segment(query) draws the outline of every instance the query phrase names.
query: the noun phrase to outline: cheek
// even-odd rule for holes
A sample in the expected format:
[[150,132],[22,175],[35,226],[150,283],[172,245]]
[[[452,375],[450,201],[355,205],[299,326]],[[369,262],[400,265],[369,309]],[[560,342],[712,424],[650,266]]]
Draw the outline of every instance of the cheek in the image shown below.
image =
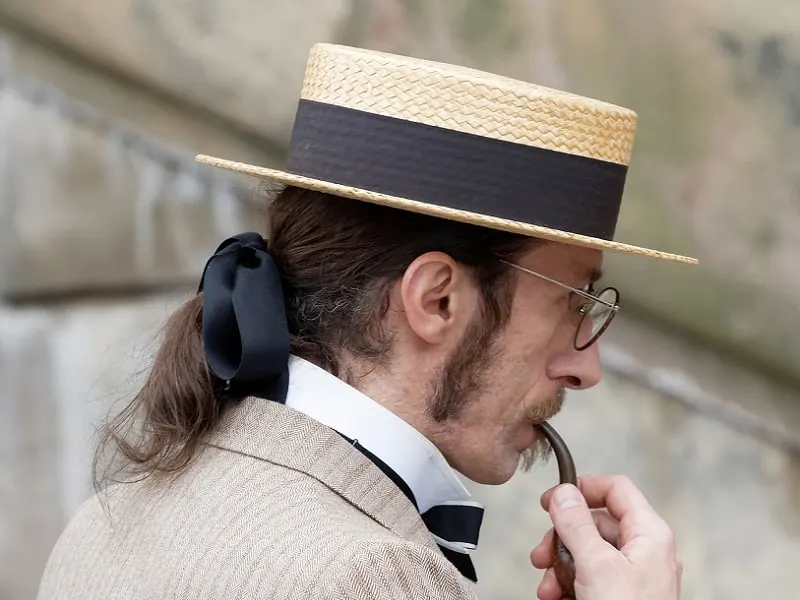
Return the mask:
[[519,422],[519,415],[538,393],[547,379],[546,366],[550,349],[553,345],[553,337],[559,330],[560,319],[557,314],[563,315],[563,307],[553,306],[546,313],[539,307],[514,303],[511,317],[502,334],[495,339],[490,361],[486,391],[491,397],[478,404],[474,417],[487,423],[491,422],[504,429]]
[[546,365],[552,352],[556,346],[554,337],[561,332],[560,321],[551,316],[549,319],[541,318],[535,320],[530,318],[523,323],[521,319],[511,324],[498,343],[494,368],[494,378],[495,388],[503,399],[503,403],[500,409],[503,413],[515,416],[529,404],[537,401],[541,389],[549,389]]
[[548,315],[549,318],[531,318],[529,314],[527,319],[520,319],[516,322],[511,324],[504,337],[502,350],[506,358],[517,364],[519,368],[529,368],[537,363],[545,363],[547,351],[553,344],[554,339],[559,330],[560,319],[556,319],[554,315]]
[[500,405],[497,412],[514,416],[519,413],[530,400],[530,396],[535,395],[547,378],[546,368],[548,339],[542,343],[542,337],[537,338],[526,334],[525,336],[508,337],[495,354],[495,362],[493,370],[493,381]]
[[547,345],[565,319],[568,309],[566,298],[562,296],[555,300],[550,296],[542,297],[538,296],[533,298],[521,299],[514,304],[508,330],[509,334],[515,338],[526,339],[529,344],[538,345]]
[[550,302],[526,307],[516,312],[508,330],[507,343],[514,359],[523,368],[536,369],[544,377],[545,367],[550,358],[572,347],[577,325],[572,312],[566,302]]

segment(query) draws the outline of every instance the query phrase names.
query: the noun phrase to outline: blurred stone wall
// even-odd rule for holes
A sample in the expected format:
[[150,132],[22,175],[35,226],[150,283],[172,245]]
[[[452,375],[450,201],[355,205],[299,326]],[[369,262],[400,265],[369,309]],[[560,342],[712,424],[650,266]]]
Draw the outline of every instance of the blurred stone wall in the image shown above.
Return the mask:
[[[800,11],[787,0],[764,4],[711,0],[587,0],[308,0],[292,2],[129,0],[89,3],[78,0],[3,0],[0,17],[86,58],[173,101],[259,140],[275,153],[260,162],[279,162],[288,140],[307,50],[316,41],[342,42],[475,66],[623,104],[639,112],[640,124],[618,238],[700,256],[703,264],[697,268],[611,256],[611,274],[626,290],[625,300],[776,373],[800,382],[800,278],[795,261],[800,252],[800,214],[798,162],[800,153]],[[216,145],[201,141],[195,149],[211,153]],[[229,148],[228,156],[238,157],[240,151]]]
[[[197,151],[273,166],[282,164],[308,47],[316,41],[345,42],[484,68],[620,103],[640,112],[640,130],[618,237],[701,257],[701,268],[609,257],[609,276],[624,290],[624,300],[681,331],[732,350],[762,368],[800,380],[798,278],[797,190],[799,55],[790,34],[800,29],[799,13],[783,1],[763,10],[744,2],[516,0],[310,0],[291,2],[140,0],[3,0],[0,4],[0,379],[0,599],[32,598],[45,559],[63,525],[89,491],[88,466],[98,417],[129,398],[166,315],[196,284],[202,264],[220,240],[231,233],[264,225],[251,182],[193,164]],[[621,318],[606,358],[611,377],[596,390],[575,396],[559,423],[574,449],[581,470],[629,472],[641,483],[677,528],[687,564],[687,598],[739,600],[770,589],[787,598],[794,594],[791,566],[800,562],[798,513],[800,405],[798,391],[744,378],[735,363],[701,361],[700,349]],[[525,556],[546,526],[537,498],[554,474],[547,467],[504,488],[475,490],[491,506],[478,563],[485,575],[479,587],[485,598],[533,598],[537,577]]]

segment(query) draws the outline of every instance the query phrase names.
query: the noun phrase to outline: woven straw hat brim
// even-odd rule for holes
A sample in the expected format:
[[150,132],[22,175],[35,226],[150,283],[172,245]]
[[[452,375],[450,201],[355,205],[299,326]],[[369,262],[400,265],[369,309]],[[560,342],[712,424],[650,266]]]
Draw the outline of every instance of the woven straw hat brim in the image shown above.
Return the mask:
[[536,225],[445,207],[437,206],[413,200],[377,193],[367,190],[302,176],[283,171],[201,154],[195,158],[199,163],[284,184],[413,212],[548,240],[610,252],[637,255],[657,259],[689,264],[698,264],[699,261],[695,258],[587,236]]

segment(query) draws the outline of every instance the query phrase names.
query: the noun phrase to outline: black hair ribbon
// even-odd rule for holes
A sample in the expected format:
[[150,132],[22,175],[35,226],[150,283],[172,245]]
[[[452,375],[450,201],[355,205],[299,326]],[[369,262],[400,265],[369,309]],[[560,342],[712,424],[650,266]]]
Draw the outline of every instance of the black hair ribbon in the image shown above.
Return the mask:
[[202,336],[206,360],[211,371],[224,384],[225,392],[237,396],[253,395],[281,403],[285,402],[288,386],[288,365],[290,350],[290,340],[281,279],[274,261],[267,249],[266,241],[257,233],[248,232],[226,239],[217,249],[205,266],[198,291],[203,293]]

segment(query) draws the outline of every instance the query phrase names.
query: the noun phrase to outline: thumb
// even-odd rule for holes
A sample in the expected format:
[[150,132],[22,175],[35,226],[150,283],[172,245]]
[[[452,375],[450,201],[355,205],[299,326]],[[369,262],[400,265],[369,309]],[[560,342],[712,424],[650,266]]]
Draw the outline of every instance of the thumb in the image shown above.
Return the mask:
[[584,497],[575,485],[563,484],[554,491],[549,507],[549,512],[556,531],[564,544],[577,561],[582,561],[583,557],[596,552],[599,547],[606,545],[599,532]]

